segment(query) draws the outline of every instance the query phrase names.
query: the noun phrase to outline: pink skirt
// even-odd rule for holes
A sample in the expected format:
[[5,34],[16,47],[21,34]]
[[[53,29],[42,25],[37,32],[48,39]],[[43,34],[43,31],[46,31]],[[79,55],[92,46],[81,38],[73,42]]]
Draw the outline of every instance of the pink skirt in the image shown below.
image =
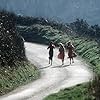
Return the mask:
[[62,59],[63,60],[65,56],[65,54],[63,52],[58,54],[58,59]]

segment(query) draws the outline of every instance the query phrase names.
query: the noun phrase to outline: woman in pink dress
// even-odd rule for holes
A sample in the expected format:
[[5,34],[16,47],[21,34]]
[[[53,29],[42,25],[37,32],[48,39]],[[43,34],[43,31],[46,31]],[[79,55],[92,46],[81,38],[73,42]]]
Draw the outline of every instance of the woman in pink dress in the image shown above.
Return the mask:
[[65,53],[65,49],[62,43],[60,43],[59,46],[59,51],[58,58],[62,60],[62,66],[64,63]]

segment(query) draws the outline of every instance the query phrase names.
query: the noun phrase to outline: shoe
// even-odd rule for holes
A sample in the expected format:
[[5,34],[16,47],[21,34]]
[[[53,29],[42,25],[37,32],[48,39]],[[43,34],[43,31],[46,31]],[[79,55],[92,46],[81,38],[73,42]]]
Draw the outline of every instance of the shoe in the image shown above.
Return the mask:
[[71,62],[74,63],[74,61]]

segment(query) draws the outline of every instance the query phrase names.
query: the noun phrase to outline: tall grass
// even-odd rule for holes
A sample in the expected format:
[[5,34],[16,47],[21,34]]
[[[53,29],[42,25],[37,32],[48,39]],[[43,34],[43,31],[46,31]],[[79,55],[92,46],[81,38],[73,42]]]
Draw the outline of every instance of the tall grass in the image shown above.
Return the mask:
[[25,61],[21,62],[17,61],[19,62],[16,62],[16,66],[13,66],[13,68],[8,67],[10,66],[2,67],[1,66],[0,73],[0,95],[3,95],[15,89],[19,86],[24,85],[27,83],[28,83],[38,78],[39,76],[39,72],[36,67],[28,62]]
[[75,87],[68,88],[61,90],[57,93],[52,94],[48,96],[45,98],[43,99],[46,100],[94,100],[94,96],[93,98],[90,94],[89,96],[88,89],[88,85],[86,85],[86,83],[82,85],[73,86]]

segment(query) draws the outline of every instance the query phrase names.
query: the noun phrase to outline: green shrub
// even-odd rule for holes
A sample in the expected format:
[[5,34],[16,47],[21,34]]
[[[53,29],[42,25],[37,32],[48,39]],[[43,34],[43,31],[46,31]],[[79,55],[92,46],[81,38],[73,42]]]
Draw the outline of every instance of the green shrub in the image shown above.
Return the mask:
[[10,66],[14,65],[14,62],[17,60],[24,60],[26,59],[24,46],[23,39],[16,31],[16,24],[15,22],[16,18],[15,14],[4,11],[0,11],[0,67],[3,66],[9,65]]

